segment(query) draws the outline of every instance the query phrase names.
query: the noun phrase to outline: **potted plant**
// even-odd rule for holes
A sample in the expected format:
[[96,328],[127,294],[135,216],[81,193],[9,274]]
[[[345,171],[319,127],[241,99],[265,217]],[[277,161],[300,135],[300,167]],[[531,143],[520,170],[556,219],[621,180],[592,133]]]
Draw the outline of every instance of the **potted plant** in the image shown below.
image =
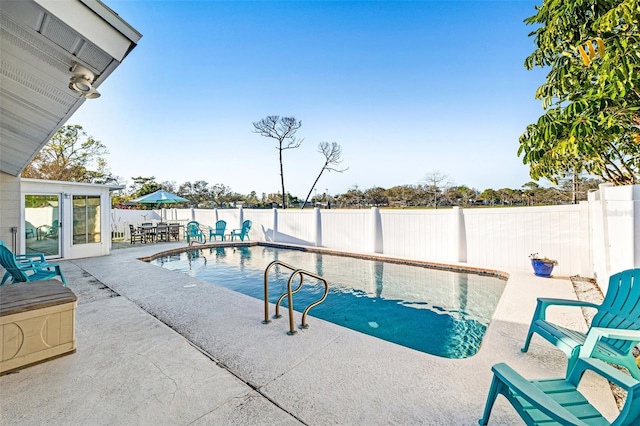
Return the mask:
[[557,261],[546,257],[539,257],[538,253],[534,253],[529,256],[530,257],[532,266],[534,270],[534,275],[541,277],[550,277],[552,272],[555,265],[557,265]]

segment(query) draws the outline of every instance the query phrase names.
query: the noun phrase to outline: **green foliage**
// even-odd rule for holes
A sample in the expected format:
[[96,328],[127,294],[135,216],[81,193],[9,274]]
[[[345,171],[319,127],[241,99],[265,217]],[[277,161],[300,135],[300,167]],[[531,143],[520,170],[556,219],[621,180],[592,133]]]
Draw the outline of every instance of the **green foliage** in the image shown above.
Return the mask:
[[[518,154],[529,167],[532,179],[547,178],[554,183],[568,174],[586,172],[600,177],[606,181],[621,185],[640,183],[640,38],[638,23],[640,16],[640,3],[636,0],[546,0],[537,9],[537,14],[527,19],[525,23],[539,26],[529,35],[534,36],[537,48],[525,61],[525,67],[551,67],[546,79],[536,92],[536,98],[541,100],[545,112],[536,123],[530,124],[520,139]],[[592,43],[598,36],[605,42],[605,53],[597,56],[586,66],[577,48]]]
[[109,153],[106,146],[86,133],[80,125],[66,125],[59,129],[47,144],[39,151],[31,162],[21,173],[22,177],[39,179],[104,184],[113,183],[117,180],[108,169],[106,161],[102,156]]
[[150,177],[144,177],[140,176],[138,177],[132,177],[133,182],[130,189],[131,197],[129,198],[134,199],[155,192],[160,189],[162,189],[162,186],[156,182],[154,176]]

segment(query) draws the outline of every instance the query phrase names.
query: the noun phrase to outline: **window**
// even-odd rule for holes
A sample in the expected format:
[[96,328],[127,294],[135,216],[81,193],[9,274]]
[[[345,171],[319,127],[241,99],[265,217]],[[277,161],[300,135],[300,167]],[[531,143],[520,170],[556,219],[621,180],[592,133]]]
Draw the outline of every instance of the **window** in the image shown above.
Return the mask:
[[95,243],[101,241],[100,216],[100,207],[101,201],[100,196],[91,196],[73,195],[73,244],[78,244]]

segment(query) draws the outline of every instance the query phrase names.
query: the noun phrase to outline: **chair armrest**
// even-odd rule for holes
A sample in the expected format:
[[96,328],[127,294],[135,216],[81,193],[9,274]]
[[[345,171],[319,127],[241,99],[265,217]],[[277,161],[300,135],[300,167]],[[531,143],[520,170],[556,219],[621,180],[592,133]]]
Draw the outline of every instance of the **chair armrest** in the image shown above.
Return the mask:
[[567,424],[586,425],[585,423],[557,402],[512,369],[505,363],[493,365],[492,370],[494,374],[501,381],[510,389],[514,391],[522,398],[552,418],[563,421]]
[[551,306],[564,306],[587,307],[595,308],[597,309],[600,305],[592,303],[575,300],[564,299],[550,298],[538,298],[536,308],[532,322],[538,319],[546,320],[546,309]]
[[22,257],[21,255],[16,255],[16,262],[19,267],[22,268],[34,267],[34,266],[42,264],[47,262],[43,262],[29,258]]
[[590,370],[596,373],[626,390],[638,385],[639,381],[627,374],[598,359],[592,358],[579,358],[570,374],[569,382],[577,384],[586,370]]
[[26,254],[19,254],[15,256],[16,260],[16,261],[20,262],[25,261],[42,263],[46,263],[46,261],[45,257],[43,253],[30,253]]
[[591,356],[598,342],[603,338],[607,338],[623,340],[628,340],[633,342],[633,346],[640,342],[640,330],[633,330],[597,327],[592,327],[587,334],[585,341],[580,350],[580,358],[586,358]]

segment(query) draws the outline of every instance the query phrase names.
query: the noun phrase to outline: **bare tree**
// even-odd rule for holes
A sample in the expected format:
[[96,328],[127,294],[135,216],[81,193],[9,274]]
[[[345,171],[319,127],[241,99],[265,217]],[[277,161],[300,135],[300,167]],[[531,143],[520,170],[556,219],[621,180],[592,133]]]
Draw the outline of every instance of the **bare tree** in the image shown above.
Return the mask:
[[302,206],[303,210],[323,172],[326,171],[332,172],[333,171],[341,173],[347,170],[349,168],[341,169],[331,166],[337,166],[344,160],[341,158],[342,152],[340,145],[335,142],[330,143],[328,142],[320,142],[318,146],[318,151],[324,155],[325,161],[320,172],[314,182]]
[[431,197],[429,204],[433,204],[435,209],[442,203],[442,199],[441,195],[448,187],[453,186],[448,176],[443,174],[442,172],[436,170],[425,175],[425,190]]
[[277,148],[279,152],[280,171],[282,195],[282,206],[286,209],[286,196],[283,169],[283,159],[282,154],[283,150],[297,148],[302,144],[303,140],[294,136],[303,123],[293,117],[268,116],[261,120],[253,123],[254,128],[253,132],[265,137],[276,139],[278,142]]

